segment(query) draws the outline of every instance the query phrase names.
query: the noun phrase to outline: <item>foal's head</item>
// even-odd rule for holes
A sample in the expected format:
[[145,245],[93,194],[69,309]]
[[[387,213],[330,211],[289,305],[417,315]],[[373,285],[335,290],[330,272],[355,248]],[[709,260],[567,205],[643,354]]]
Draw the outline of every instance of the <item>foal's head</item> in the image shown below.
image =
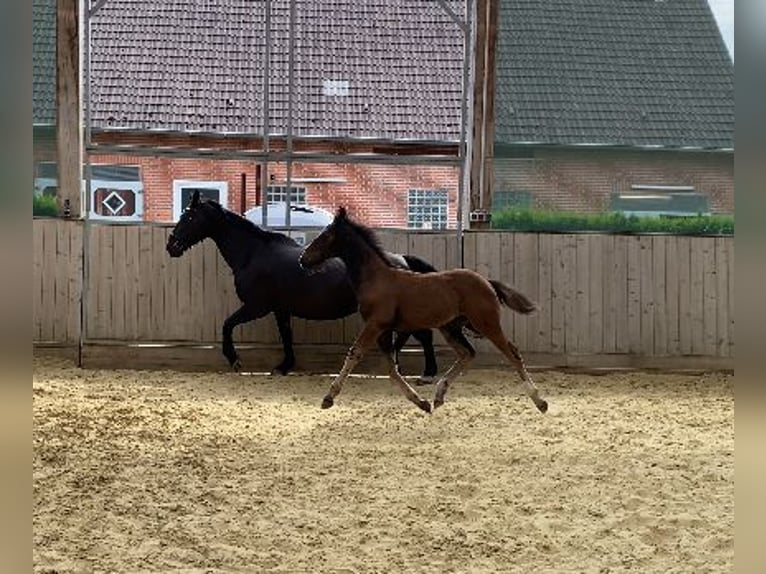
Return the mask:
[[200,201],[199,191],[195,191],[190,204],[182,214],[168,239],[166,250],[171,257],[179,257],[187,250],[204,239],[212,236],[225,219],[225,214],[221,205],[211,200]]
[[390,265],[388,258],[370,229],[349,218],[345,208],[340,206],[333,220],[303,251],[300,258],[301,265],[308,268],[318,265],[330,258],[339,257],[345,260],[359,253],[359,246],[363,244],[370,249],[363,250],[368,253],[371,251],[381,257],[386,263]]

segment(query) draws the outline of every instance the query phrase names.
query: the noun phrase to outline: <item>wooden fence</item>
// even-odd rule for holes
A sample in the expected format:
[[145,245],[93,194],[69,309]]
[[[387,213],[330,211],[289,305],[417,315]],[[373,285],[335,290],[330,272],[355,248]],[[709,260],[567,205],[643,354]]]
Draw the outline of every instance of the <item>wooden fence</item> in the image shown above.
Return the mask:
[[[467,232],[464,237],[464,265],[492,278],[510,283],[540,303],[540,311],[530,317],[504,312],[504,327],[531,363],[559,366],[627,366],[682,368],[733,368],[734,289],[733,285],[734,241],[732,237],[682,237],[662,235],[548,234],[495,232]],[[83,340],[89,346],[145,343],[218,344],[223,320],[239,306],[230,270],[210,240],[202,243],[180,258],[172,260],[164,249],[171,227],[159,225],[89,225],[88,252],[83,283],[82,250],[83,222],[34,220],[34,335],[36,343],[76,344],[80,336],[80,294],[85,295]],[[380,230],[383,245],[394,251],[419,255],[444,269],[455,265],[458,244],[456,234]],[[362,325],[357,315],[343,320],[319,322],[293,320],[296,345],[314,349],[318,346],[346,347]],[[273,316],[236,329],[234,340],[256,346],[277,347],[279,340]],[[475,342],[481,356],[491,363],[501,357],[482,340]]]

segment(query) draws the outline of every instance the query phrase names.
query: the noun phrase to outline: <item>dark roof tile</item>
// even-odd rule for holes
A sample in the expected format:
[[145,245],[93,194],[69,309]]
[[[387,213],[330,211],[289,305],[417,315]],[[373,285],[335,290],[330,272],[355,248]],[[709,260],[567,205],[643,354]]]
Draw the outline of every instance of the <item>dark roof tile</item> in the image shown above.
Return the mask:
[[505,143],[532,141],[547,144],[660,145],[670,147],[732,148],[734,117],[733,66],[706,0],[502,0],[497,50],[496,105],[496,140]]

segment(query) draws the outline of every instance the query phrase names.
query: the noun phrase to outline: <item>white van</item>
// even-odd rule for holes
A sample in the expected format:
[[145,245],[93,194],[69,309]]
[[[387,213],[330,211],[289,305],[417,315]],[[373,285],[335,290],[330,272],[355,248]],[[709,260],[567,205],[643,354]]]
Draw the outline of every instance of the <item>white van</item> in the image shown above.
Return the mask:
[[[302,245],[306,243],[306,231],[296,231],[295,228],[313,228],[318,231],[311,236],[317,235],[319,231],[332,222],[335,217],[332,213],[322,208],[301,204],[290,204],[290,230],[288,234],[286,222],[286,202],[268,204],[266,213],[267,219],[267,227],[283,231]],[[263,206],[257,206],[245,212],[245,218],[260,226],[262,226]]]

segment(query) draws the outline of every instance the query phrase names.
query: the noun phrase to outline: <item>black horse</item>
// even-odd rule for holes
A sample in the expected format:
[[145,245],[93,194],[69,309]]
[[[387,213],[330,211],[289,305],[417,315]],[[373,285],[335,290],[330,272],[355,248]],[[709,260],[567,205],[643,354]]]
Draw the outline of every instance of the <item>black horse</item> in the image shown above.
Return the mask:
[[[226,209],[213,200],[200,200],[199,192],[195,192],[189,206],[184,212],[169,237],[166,248],[170,257],[179,257],[192,246],[210,237],[233,272],[236,292],[243,305],[224,321],[222,332],[222,352],[233,368],[239,370],[241,363],[232,341],[232,331],[238,325],[261,318],[270,313],[275,316],[284,352],[283,360],[271,371],[286,374],[294,367],[293,337],[290,322],[291,316],[314,320],[330,320],[342,318],[357,312],[358,303],[344,263],[339,259],[332,259],[316,270],[307,271],[298,264],[303,247],[285,234],[265,230],[236,213]],[[425,360],[424,372],[420,380],[424,383],[433,381],[437,370],[431,329],[408,333],[397,333],[394,347],[399,352],[411,334],[423,345]],[[429,264],[418,257],[388,253],[392,263],[421,273],[437,271]]]

